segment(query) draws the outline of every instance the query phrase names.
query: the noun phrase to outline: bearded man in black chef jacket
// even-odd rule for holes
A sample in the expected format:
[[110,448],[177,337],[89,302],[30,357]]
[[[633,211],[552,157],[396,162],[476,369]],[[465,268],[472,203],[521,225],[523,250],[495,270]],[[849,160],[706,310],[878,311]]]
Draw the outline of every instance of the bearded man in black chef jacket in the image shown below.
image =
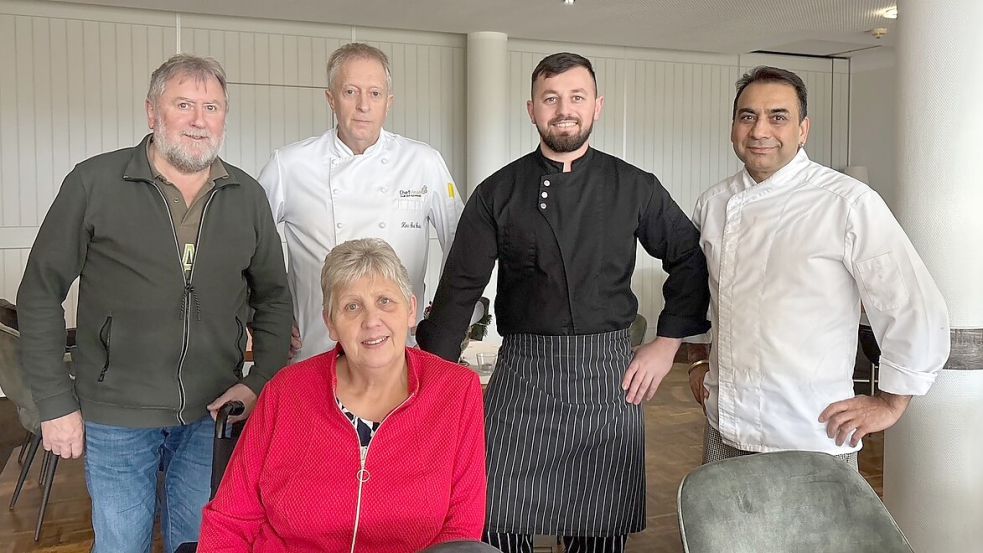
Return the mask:
[[[419,325],[417,337],[422,348],[455,361],[474,305],[488,281],[496,260],[500,263],[495,308],[503,344],[486,395],[486,431],[488,443],[488,511],[486,541],[507,552],[532,551],[532,535],[563,535],[567,551],[623,551],[628,535],[643,530],[645,522],[644,434],[641,401],[651,399],[671,365],[682,338],[707,331],[707,268],[695,228],[654,175],[588,146],[589,134],[603,107],[590,61],[576,54],[560,53],[545,57],[533,71],[528,113],[541,135],[540,148],[497,171],[477,187],[466,206],[435,297],[430,318]],[[632,352],[627,329],[636,316],[638,303],[630,288],[637,242],[661,262],[669,276],[664,285],[665,306],[659,317],[656,339]]]

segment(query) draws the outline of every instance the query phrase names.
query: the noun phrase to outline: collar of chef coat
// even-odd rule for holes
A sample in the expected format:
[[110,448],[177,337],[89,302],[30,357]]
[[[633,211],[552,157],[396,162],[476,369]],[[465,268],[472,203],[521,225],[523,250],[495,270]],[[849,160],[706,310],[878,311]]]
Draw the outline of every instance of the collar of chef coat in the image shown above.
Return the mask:
[[759,198],[771,195],[775,193],[786,193],[806,184],[806,179],[800,178],[800,173],[809,167],[810,161],[804,148],[800,148],[791,161],[768,178],[759,183],[754,180],[745,167],[741,172],[740,179],[736,179],[734,193],[743,193],[745,201],[753,201]]
[[[329,131],[328,136],[329,153],[332,157],[345,158],[353,157],[357,155],[339,138],[337,126]],[[384,144],[389,140],[392,134],[384,129],[381,129],[379,137],[375,143],[367,148],[364,153],[359,155],[370,156],[380,151],[384,148]]]
[[[550,159],[544,153],[541,144],[536,151],[536,158],[543,170],[548,174],[562,173],[563,169],[564,163]],[[587,167],[594,154],[595,149],[588,147],[583,156],[576,159],[571,162],[571,173],[579,171]]]

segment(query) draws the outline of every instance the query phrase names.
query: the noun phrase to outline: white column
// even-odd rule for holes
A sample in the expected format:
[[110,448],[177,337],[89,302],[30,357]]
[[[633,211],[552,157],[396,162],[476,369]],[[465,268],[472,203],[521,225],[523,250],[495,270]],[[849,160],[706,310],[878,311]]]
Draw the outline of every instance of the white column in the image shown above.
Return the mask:
[[498,32],[475,32],[467,34],[467,192],[467,196],[484,179],[511,161],[508,157],[509,83],[507,44],[508,35]]
[[983,36],[978,27],[983,17],[983,2],[976,0],[915,0],[899,3],[897,151],[898,168],[897,215],[947,299],[952,327],[952,355],[928,396],[915,398],[902,420],[885,434],[884,501],[917,551],[945,553],[980,551],[983,543],[983,332],[983,172],[979,162],[983,146]]
[[[472,32],[467,35],[467,189],[465,193],[469,196],[476,186],[487,177],[510,162],[508,147],[508,129],[510,109],[516,108],[509,105],[508,38],[506,34],[497,32]],[[497,265],[483,294],[494,304],[497,288]],[[498,333],[493,308],[493,320],[485,340],[500,343],[501,337]]]

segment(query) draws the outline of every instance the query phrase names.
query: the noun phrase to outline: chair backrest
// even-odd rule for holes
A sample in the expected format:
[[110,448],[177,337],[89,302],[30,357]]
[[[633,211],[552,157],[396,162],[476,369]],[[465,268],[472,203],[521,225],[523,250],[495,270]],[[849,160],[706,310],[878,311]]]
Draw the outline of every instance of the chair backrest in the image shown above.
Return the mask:
[[501,553],[500,550],[485,543],[474,541],[456,541],[452,542],[447,542],[426,548],[419,553],[492,553],[496,552]]
[[244,426],[244,421],[229,424],[229,417],[242,415],[244,411],[244,406],[242,402],[236,400],[227,402],[221,406],[216,416],[213,448],[210,499],[215,497]]
[[821,453],[788,451],[750,455],[711,463],[696,469],[684,478],[678,492],[678,512],[680,532],[685,553],[776,553],[821,551],[827,553],[912,553],[912,549],[898,526],[874,491],[854,468],[832,456]]
[[23,378],[19,358],[20,336],[18,331],[0,323],[0,388],[9,399],[17,406],[18,416],[22,425],[28,430],[36,434],[40,431],[40,423],[39,414],[31,392]]

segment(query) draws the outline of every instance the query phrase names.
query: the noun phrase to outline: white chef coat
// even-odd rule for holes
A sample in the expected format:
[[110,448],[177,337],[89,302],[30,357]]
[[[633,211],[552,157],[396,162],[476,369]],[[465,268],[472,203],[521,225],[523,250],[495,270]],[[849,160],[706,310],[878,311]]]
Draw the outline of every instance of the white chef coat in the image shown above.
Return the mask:
[[312,137],[276,150],[257,178],[267,193],[275,221],[284,224],[288,262],[288,283],[293,296],[295,316],[304,343],[294,360],[299,361],[331,349],[334,345],[322,319],[322,297],[320,275],[325,256],[335,245],[352,239],[373,237],[386,240],[394,249],[407,269],[418,303],[418,319],[422,317],[428,248],[428,226],[434,226],[446,259],[464,205],[440,154],[429,145],[383,130],[378,141],[362,154],[356,156],[338,137],[334,128],[319,136]]
[[853,397],[853,379],[861,301],[880,345],[880,389],[896,394],[925,395],[949,355],[948,313],[941,293],[905,234],[882,199],[865,184],[809,160],[801,149],[790,163],[759,184],[744,170],[712,187],[699,197],[693,219],[701,233],[701,246],[707,258],[710,278],[712,337],[710,368],[704,383],[711,393],[705,404],[709,421],[727,444],[745,451],[809,450],[841,455],[861,448],[836,445],[817,418],[830,403]]

